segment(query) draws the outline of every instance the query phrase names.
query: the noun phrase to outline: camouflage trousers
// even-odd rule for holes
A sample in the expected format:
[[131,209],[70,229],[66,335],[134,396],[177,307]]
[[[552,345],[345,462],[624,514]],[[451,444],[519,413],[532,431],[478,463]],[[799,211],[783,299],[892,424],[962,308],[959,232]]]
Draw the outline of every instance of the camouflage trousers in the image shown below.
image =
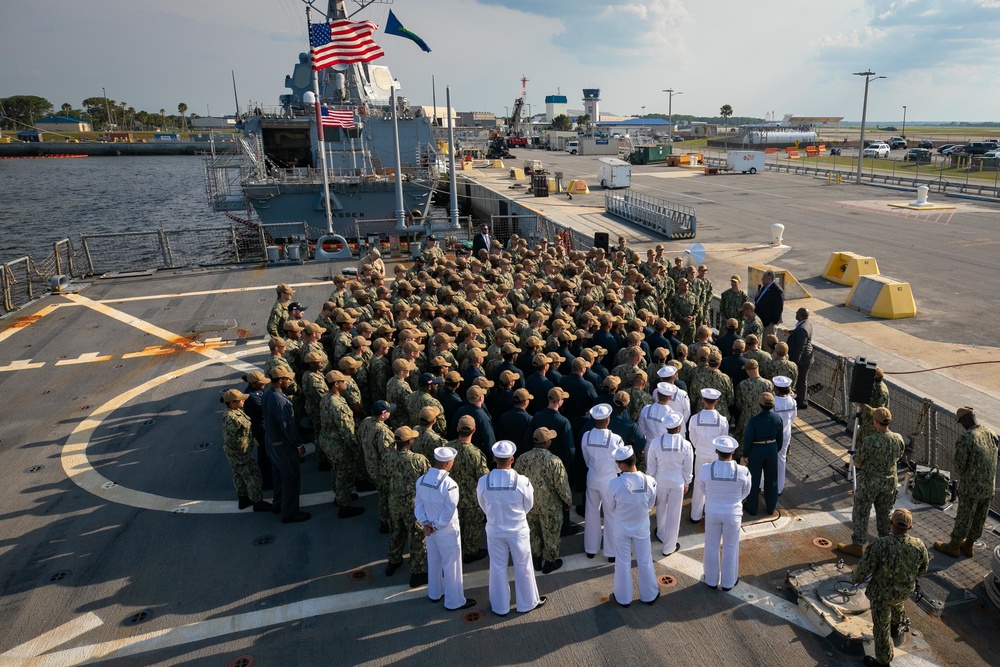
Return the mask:
[[681,321],[677,323],[680,329],[678,335],[679,340],[686,345],[691,345],[694,341],[694,335],[695,331],[694,320],[691,322],[685,322]]
[[540,557],[545,561],[553,562],[558,559],[560,546],[560,534],[563,520],[561,508],[549,509],[543,509],[536,506],[526,515],[530,533],[531,552],[533,556]]
[[380,474],[377,479],[372,480],[377,489],[378,495],[378,516],[380,523],[385,523],[389,524],[391,520],[389,508],[389,488],[388,483]]
[[890,515],[896,495],[895,485],[892,479],[865,479],[864,475],[859,475],[852,513],[853,531],[853,543],[861,545],[865,545],[867,541],[869,516],[873,504],[876,512],[876,526],[879,537],[884,537],[890,533]]
[[903,622],[905,617],[904,602],[896,602],[880,601],[871,603],[871,613],[873,625],[873,635],[876,660],[883,664],[888,665],[892,659],[894,654],[891,632],[891,624],[899,624]]
[[479,550],[486,521],[485,515],[481,509],[475,505],[465,507],[459,506],[458,511],[458,515],[460,526],[462,549],[463,556],[475,554]]
[[411,574],[421,574],[427,572],[427,563],[425,539],[422,527],[415,519],[412,505],[402,505],[390,507],[389,514],[390,533],[388,551],[388,562],[392,564],[401,564],[403,559],[403,547],[409,541],[410,563]]
[[259,467],[251,454],[247,453],[231,453],[227,451],[226,455],[232,470],[233,482],[237,495],[247,497],[253,502],[259,501],[263,498],[262,479]]
[[350,448],[347,444],[343,444],[323,438],[317,445],[317,452],[323,451],[326,459],[330,461],[331,467],[331,481],[335,496],[335,505],[344,506],[350,503],[356,480],[355,470],[356,472],[355,460]]
[[954,526],[951,536],[951,542],[960,542],[964,540],[974,542],[982,536],[984,525],[988,515],[992,498],[972,499],[960,497]]

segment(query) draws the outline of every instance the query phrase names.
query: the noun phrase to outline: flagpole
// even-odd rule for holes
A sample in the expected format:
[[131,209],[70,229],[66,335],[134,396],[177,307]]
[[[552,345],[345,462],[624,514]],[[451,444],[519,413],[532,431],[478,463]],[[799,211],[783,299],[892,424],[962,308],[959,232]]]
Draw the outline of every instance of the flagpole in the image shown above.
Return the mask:
[[436,87],[435,78],[432,74],[432,99],[433,109],[432,113],[433,121],[433,126],[437,127]]
[[449,169],[450,207],[450,213],[451,227],[454,231],[460,229],[457,190],[457,182],[455,158],[454,135],[453,123],[451,111],[450,91],[450,87],[446,87],[446,109],[448,125]]
[[[328,169],[322,121],[321,100],[318,81],[318,71],[313,68],[312,77],[317,135],[317,147],[322,166],[324,203],[327,225],[327,234],[334,234],[330,201]],[[307,5],[307,33],[311,17],[310,7]]]
[[394,171],[395,179],[396,211],[396,231],[401,232],[406,231],[405,214],[403,199],[401,170],[402,166],[399,144],[399,134],[397,118],[396,87],[395,81],[391,86],[391,114],[393,127],[395,158],[396,156],[396,167]]

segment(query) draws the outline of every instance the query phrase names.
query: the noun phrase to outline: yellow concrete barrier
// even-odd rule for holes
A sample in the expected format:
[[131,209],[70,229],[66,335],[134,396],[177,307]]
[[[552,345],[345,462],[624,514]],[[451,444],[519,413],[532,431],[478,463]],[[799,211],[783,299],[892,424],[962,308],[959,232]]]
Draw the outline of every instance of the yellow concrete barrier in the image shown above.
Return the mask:
[[510,178],[516,181],[525,181],[526,177],[523,168],[512,168],[510,171]]
[[853,286],[861,276],[876,275],[880,273],[875,258],[858,255],[852,252],[832,252],[822,275],[823,278],[844,285]]
[[747,292],[753,298],[756,293],[756,286],[760,285],[763,273],[770,269],[774,274],[775,280],[782,287],[785,301],[811,297],[808,292],[789,271],[776,266],[766,265],[753,265],[748,267],[748,275]]
[[566,191],[572,194],[590,194],[586,181],[581,179],[570,180]]
[[490,168],[493,169],[501,169],[499,170],[505,169],[504,162],[500,159],[493,160]]
[[911,289],[909,284],[879,275],[875,276],[861,276],[851,290],[844,305],[848,307],[878,318],[889,319],[898,319],[916,316],[916,308]]
[[469,171],[473,170],[473,165],[472,161],[462,161],[461,166],[461,170],[469,170]]

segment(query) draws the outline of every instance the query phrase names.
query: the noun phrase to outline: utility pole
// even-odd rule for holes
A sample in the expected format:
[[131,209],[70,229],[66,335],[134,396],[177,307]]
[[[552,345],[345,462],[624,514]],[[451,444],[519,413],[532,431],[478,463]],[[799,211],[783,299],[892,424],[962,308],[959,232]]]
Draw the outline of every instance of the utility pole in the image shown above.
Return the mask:
[[865,77],[865,83],[863,105],[858,153],[858,159],[856,177],[856,184],[861,185],[862,169],[862,159],[864,147],[865,128],[869,82],[875,79],[883,79],[888,77],[882,76],[875,77],[875,72],[869,70],[852,74]]

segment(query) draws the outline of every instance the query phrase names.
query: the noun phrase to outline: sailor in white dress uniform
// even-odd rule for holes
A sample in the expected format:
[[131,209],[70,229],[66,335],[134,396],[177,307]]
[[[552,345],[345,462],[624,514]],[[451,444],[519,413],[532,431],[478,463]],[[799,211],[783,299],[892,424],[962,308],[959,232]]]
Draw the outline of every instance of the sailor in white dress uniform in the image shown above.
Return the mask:
[[449,610],[467,609],[475,605],[475,600],[465,598],[463,587],[463,570],[461,554],[460,528],[457,511],[459,492],[457,483],[450,477],[449,473],[457,453],[455,449],[448,447],[439,447],[434,450],[434,462],[431,469],[417,480],[414,502],[414,511],[417,521],[423,526],[427,552],[428,582],[428,597],[436,603],[444,596],[444,607]]
[[635,454],[631,446],[621,446],[612,453],[621,473],[608,483],[608,501],[604,510],[614,517],[614,536],[616,551],[614,578],[614,598],[619,605],[626,607],[632,602],[633,589],[631,571],[631,560],[634,552],[638,573],[639,599],[647,604],[653,604],[660,596],[651,554],[649,513],[656,501],[657,487],[656,482],[651,476],[637,471]]
[[648,443],[667,432],[663,421],[669,413],[675,412],[670,404],[672,399],[676,392],[676,386],[661,381],[654,389],[653,398],[655,402],[642,408],[638,416],[637,425]]
[[[797,409],[796,399],[790,395],[792,382],[791,378],[784,376],[775,376],[772,380],[775,390],[774,407],[772,411],[781,418],[783,426],[783,444],[778,453],[777,476],[778,492],[779,496],[783,492],[786,474],[788,449],[791,438],[792,425],[797,418]],[[763,477],[760,487],[763,488]]]
[[[737,440],[729,436],[719,436],[714,442],[719,460],[703,464],[698,482],[706,499],[705,512],[705,534],[704,567],[705,584],[714,589],[721,585],[724,591],[732,589],[738,582],[740,529],[743,509],[742,502],[749,494],[752,486],[749,470],[731,459],[738,446]],[[720,549],[722,555],[720,568]]]
[[697,478],[701,474],[702,464],[713,461],[717,459],[713,442],[718,437],[729,433],[729,421],[715,409],[717,402],[721,396],[721,392],[713,388],[706,388],[701,390],[702,402],[702,410],[691,417],[688,423],[688,435],[694,449],[696,479],[692,494],[690,521],[696,523],[702,520],[705,503],[705,499]]
[[691,405],[690,398],[687,392],[679,387],[670,380],[676,376],[677,370],[673,365],[668,364],[658,370],[657,374],[661,382],[666,382],[673,385],[676,391],[672,398],[670,405],[671,409],[681,414],[684,418],[684,424],[687,425],[691,416]]
[[539,596],[532,566],[529,528],[526,517],[533,505],[533,488],[529,479],[513,470],[513,458],[516,448],[513,442],[502,440],[492,446],[493,457],[497,467],[479,479],[477,487],[478,502],[486,516],[487,543],[490,561],[489,592],[491,608],[496,615],[505,616],[510,612],[510,586],[507,574],[508,555],[513,564],[515,584],[516,608],[519,613],[527,613],[544,604],[548,599]]
[[692,480],[694,456],[692,445],[680,433],[683,426],[683,417],[674,411],[665,417],[664,424],[668,431],[656,439],[648,442],[646,452],[646,472],[657,482],[656,508],[657,537],[661,541],[663,555],[670,555],[679,548],[678,537],[684,496]]
[[[594,427],[583,435],[581,443],[584,461],[587,467],[584,537],[584,548],[588,558],[594,558],[602,545],[601,507],[608,502],[608,483],[617,476],[619,470],[613,456],[614,450],[625,445],[622,438],[608,428],[612,411],[612,406],[602,403],[591,407],[590,414],[594,421]],[[610,562],[614,562],[615,554],[614,529],[614,520],[610,513],[605,510],[603,530],[603,552]]]

